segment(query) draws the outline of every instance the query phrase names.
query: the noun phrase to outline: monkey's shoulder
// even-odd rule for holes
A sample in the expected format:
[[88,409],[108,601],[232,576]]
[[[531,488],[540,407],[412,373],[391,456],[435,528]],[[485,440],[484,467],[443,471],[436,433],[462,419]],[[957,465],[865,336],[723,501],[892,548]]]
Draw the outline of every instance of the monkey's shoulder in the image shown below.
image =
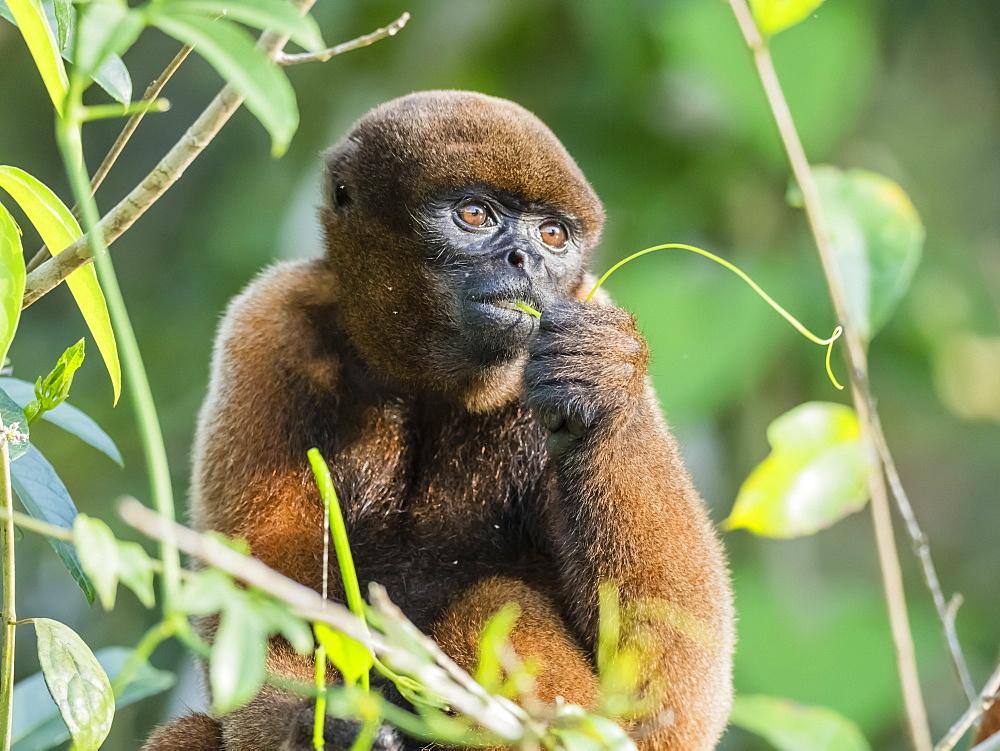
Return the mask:
[[263,271],[230,303],[220,325],[216,343],[213,382],[249,381],[260,387],[268,380],[282,382],[291,380],[311,391],[335,391],[343,350],[347,345],[347,337],[339,328],[337,312],[337,285],[332,275],[319,258],[278,263]]

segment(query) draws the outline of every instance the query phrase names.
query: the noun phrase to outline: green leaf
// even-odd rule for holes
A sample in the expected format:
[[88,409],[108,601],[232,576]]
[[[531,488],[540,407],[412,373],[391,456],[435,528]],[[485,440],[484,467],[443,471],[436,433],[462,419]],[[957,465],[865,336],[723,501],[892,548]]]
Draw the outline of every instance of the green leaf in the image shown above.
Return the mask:
[[109,679],[100,664],[84,641],[71,629],[58,621],[42,618],[33,619],[37,635],[38,655],[46,685],[73,739],[76,751],[97,751],[110,730],[114,715],[115,703]]
[[[18,425],[18,431],[25,434],[29,434],[29,429],[25,415],[20,406],[4,392],[0,390],[0,418],[5,426]],[[10,442],[8,448],[9,459],[12,461],[24,455],[28,451],[29,442],[26,440],[17,442]]]
[[310,654],[314,651],[315,645],[312,629],[306,621],[290,612],[286,604],[274,600],[271,596],[257,590],[245,590],[248,602],[254,613],[254,617],[262,621],[266,626],[268,633],[281,633],[299,654]]
[[[14,686],[14,703],[12,721],[12,751],[34,751],[51,748],[70,739],[70,734],[45,686],[43,675],[39,672],[20,681]],[[140,700],[167,690],[176,681],[172,673],[155,668],[144,662],[133,679],[115,700],[116,709],[121,709]],[[134,650],[122,647],[108,647],[98,651],[95,656],[112,682],[119,674]]]
[[28,47],[50,97],[57,112],[61,114],[68,87],[68,80],[60,52],[60,47],[50,27],[43,9],[38,0],[6,0],[6,4]]
[[74,541],[82,566],[93,582],[102,605],[109,610],[113,608],[119,581],[131,589],[146,607],[152,607],[154,602],[152,561],[138,543],[119,541],[105,522],[79,513],[74,523]]
[[[870,340],[887,321],[908,288],[920,259],[925,233],[921,220],[909,198],[896,183],[878,174],[858,169],[846,171],[824,165],[813,168],[834,252],[835,271],[846,296],[848,323],[866,340]],[[790,203],[801,205],[801,195],[797,188],[790,191]]]
[[354,640],[322,623],[315,623],[313,627],[317,640],[326,650],[327,659],[340,671],[347,686],[355,686],[363,676],[368,674],[374,664],[373,657],[365,646]]
[[[8,166],[0,166],[0,186],[16,200],[34,226],[52,254],[56,255],[82,235],[80,227],[70,211],[49,188],[23,170]],[[119,398],[121,389],[121,371],[116,344],[104,296],[99,285],[93,265],[88,264],[71,273],[66,281],[101,353],[112,381],[115,404]]]
[[325,48],[318,26],[310,16],[301,14],[293,4],[284,0],[171,0],[169,7],[170,13],[189,14],[193,16],[224,16],[227,20],[237,21],[259,29],[269,29],[289,35],[290,39],[309,51],[317,52]]
[[39,377],[33,390],[34,398],[24,409],[30,425],[46,412],[55,408],[65,401],[69,394],[74,375],[84,361],[85,353],[85,340],[81,339],[65,351],[59,358],[53,369],[43,378]]
[[51,25],[55,26],[58,43],[60,50],[64,50],[72,38],[75,22],[75,14],[71,0],[55,0],[51,3],[42,2],[48,18],[48,8],[52,7],[52,15],[49,19]]
[[779,751],[870,751],[870,747],[856,724],[829,708],[807,706],[788,700],[758,695],[742,695],[735,698],[730,722],[764,738]]
[[751,9],[756,23],[762,34],[769,36],[776,34],[799,23],[804,20],[822,4],[825,0],[750,0]]
[[145,607],[152,608],[155,603],[153,562],[139,543],[124,541],[117,541],[119,556],[119,576],[121,583],[128,587]]
[[862,508],[867,500],[866,482],[869,468],[864,456],[857,417],[852,409],[844,405],[822,402],[809,402],[793,409],[772,422],[767,432],[772,452],[751,474],[741,487],[731,515],[724,523],[728,529],[743,527],[759,535],[782,538],[790,538],[811,534]]
[[[43,419],[75,435],[86,443],[102,452],[119,465],[123,467],[123,460],[119,450],[113,440],[94,420],[66,401],[52,409],[41,414]],[[22,408],[34,400],[34,385],[22,380],[8,377],[0,377],[0,389]]]
[[25,284],[25,265],[19,227],[4,206],[0,203],[0,363],[5,359],[18,325]]
[[268,131],[272,139],[272,154],[276,157],[284,153],[298,125],[298,114],[294,92],[282,70],[260,50],[246,31],[225,20],[212,21],[189,13],[173,13],[171,3],[150,10],[149,22],[184,43],[193,45],[229,84],[246,99],[246,105]]
[[[98,70],[92,74],[92,79],[119,103],[129,104],[132,94],[132,83],[128,71],[118,54],[112,54]],[[75,24],[75,15],[72,9],[72,3],[67,0],[55,0],[42,3],[50,28],[54,26],[57,30],[59,46],[63,60],[73,62],[67,47],[71,40]],[[15,20],[3,0],[0,0],[0,16],[17,25]]]
[[92,0],[82,7],[79,31],[76,35],[77,46],[66,52],[76,65],[73,71],[74,80],[95,78],[99,70],[112,61],[112,56],[124,51],[134,43],[145,24],[145,12],[130,9],[124,0]]
[[267,649],[267,632],[241,598],[232,598],[222,613],[218,630],[215,635],[210,658],[209,674],[214,706],[218,713],[223,714],[244,704],[254,697],[263,683],[265,675],[265,661]]
[[74,522],[73,529],[74,541],[78,555],[85,572],[90,576],[99,599],[105,609],[109,610],[114,607],[116,596],[120,563],[116,538],[108,526],[103,521],[91,518],[84,514],[78,514]]
[[[11,464],[11,476],[13,488],[28,514],[36,518],[66,529],[72,529],[77,514],[77,510],[64,485],[50,464],[35,447],[31,446],[19,460]],[[95,594],[92,582],[84,571],[73,545],[65,541],[47,537],[48,541],[83,591],[89,603],[93,603]]]

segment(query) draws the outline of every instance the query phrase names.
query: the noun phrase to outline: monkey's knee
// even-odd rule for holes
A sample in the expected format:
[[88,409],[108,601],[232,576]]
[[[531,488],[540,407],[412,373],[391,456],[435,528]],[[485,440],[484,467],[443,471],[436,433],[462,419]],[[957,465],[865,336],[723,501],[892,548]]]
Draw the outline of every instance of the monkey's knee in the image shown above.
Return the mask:
[[221,723],[216,719],[200,713],[194,713],[176,719],[171,722],[156,728],[142,747],[142,751],[220,751],[224,749]]
[[536,676],[535,694],[542,702],[553,703],[559,696],[567,702],[591,707],[599,697],[598,683],[590,659],[566,626],[554,601],[546,594],[517,579],[505,577],[491,577],[480,581],[456,597],[433,628],[432,634],[435,640],[447,654],[466,670],[473,671],[478,663],[480,638],[485,622],[506,604],[513,601],[520,607],[520,614],[509,635],[511,646],[521,660],[536,660],[542,665]]

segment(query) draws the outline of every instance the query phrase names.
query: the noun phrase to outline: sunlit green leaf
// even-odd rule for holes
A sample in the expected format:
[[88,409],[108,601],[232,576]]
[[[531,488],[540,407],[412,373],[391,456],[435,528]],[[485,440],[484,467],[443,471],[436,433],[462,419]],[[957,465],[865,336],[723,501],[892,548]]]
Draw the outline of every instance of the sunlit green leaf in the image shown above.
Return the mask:
[[301,14],[296,6],[286,0],[170,0],[170,13],[176,13],[206,16],[223,16],[229,20],[241,22],[260,29],[268,28],[289,35],[290,39],[310,51],[319,51],[325,47],[317,24],[310,16]]
[[[845,295],[849,323],[864,339],[870,340],[887,321],[908,288],[920,259],[925,233],[921,220],[909,198],[896,183],[878,174],[858,169],[845,171],[824,165],[813,168],[834,251],[835,269]],[[790,192],[791,203],[798,205],[802,201],[797,188]]]
[[[52,254],[58,254],[83,234],[80,227],[70,211],[50,189],[29,174],[15,167],[1,166],[0,171],[0,187],[9,192],[27,215]],[[66,281],[102,355],[112,381],[115,402],[119,399],[121,388],[121,371],[116,344],[105,300],[92,265],[88,264],[71,273]]]
[[92,0],[82,7],[79,31],[76,35],[77,45],[66,53],[75,62],[74,77],[95,78],[98,72],[112,60],[112,55],[122,52],[133,44],[145,24],[145,14],[137,9],[130,9],[124,0]]
[[346,685],[353,686],[365,675],[370,671],[374,663],[371,653],[363,645],[322,623],[315,623],[314,628],[317,641],[325,648],[328,660],[342,673]]
[[60,52],[60,46],[49,24],[41,4],[38,0],[6,0],[6,4],[29,49],[56,110],[61,113],[68,86],[68,80]]
[[37,635],[38,655],[46,685],[73,739],[76,751],[97,751],[110,730],[114,715],[115,701],[107,675],[85,642],[72,629],[57,621],[38,617],[33,621]]
[[271,596],[256,590],[240,590],[246,593],[247,600],[254,613],[254,617],[261,620],[266,626],[269,633],[280,633],[299,654],[311,654],[315,648],[315,644],[311,627],[305,620],[291,613],[285,604],[275,601]]
[[267,632],[241,599],[232,598],[221,615],[219,627],[214,637],[210,659],[209,674],[214,708],[221,714],[241,706],[256,695],[265,678],[265,662],[267,647]]
[[152,608],[155,603],[153,562],[139,543],[124,541],[117,541],[119,553],[119,581],[131,590],[145,607]]
[[[66,529],[72,529],[77,514],[77,510],[64,485],[51,465],[35,447],[31,446],[21,458],[11,464],[11,476],[13,488],[28,514],[33,517]],[[48,541],[83,591],[89,602],[93,602],[95,594],[93,585],[83,569],[73,544],[47,536]]]
[[169,4],[150,11],[149,22],[184,43],[193,45],[230,85],[246,99],[246,106],[266,128],[272,139],[272,152],[276,157],[284,153],[298,125],[298,114],[294,92],[284,73],[256,47],[250,35],[243,29],[225,20],[212,21],[189,13],[174,13]]
[[[35,751],[54,747],[70,739],[70,734],[47,690],[42,673],[39,672],[20,681],[14,686],[14,701],[12,721],[12,751]],[[173,674],[167,671],[157,669],[143,662],[132,680],[115,700],[116,709],[120,709],[147,697],[160,693],[171,687],[175,681]],[[134,650],[122,647],[107,647],[96,652],[95,656],[112,682],[118,675]]]
[[755,20],[761,32],[766,35],[774,35],[803,21],[821,5],[825,0],[750,0],[751,9]]
[[111,610],[115,603],[120,565],[118,549],[114,535],[106,523],[98,519],[93,519],[84,514],[78,514],[74,522],[74,543],[83,568],[90,577],[101,603],[105,609]]
[[25,282],[25,266],[19,228],[13,218],[2,204],[0,204],[0,363],[6,356],[18,325]]
[[75,373],[83,363],[85,355],[85,339],[80,339],[60,356],[52,370],[44,378],[38,377],[33,391],[34,399],[25,406],[25,414],[30,424],[34,423],[42,414],[55,408],[65,401],[69,394]]
[[[68,402],[64,402],[53,409],[43,413],[41,418],[75,435],[86,443],[104,453],[121,467],[124,463],[119,450],[114,442],[94,420]],[[34,400],[34,386],[30,383],[16,378],[0,377],[0,389],[8,395],[22,408]]]
[[[29,435],[29,427],[25,416],[19,404],[6,393],[0,389],[0,418],[5,426],[18,425],[18,432]],[[28,440],[9,442],[8,451],[10,461],[17,459],[27,452],[29,445]]]
[[[93,80],[118,102],[126,105],[132,98],[132,84],[130,76],[120,56],[112,54],[99,69],[92,74]],[[42,5],[51,28],[57,28],[58,42],[63,60],[73,62],[67,47],[72,38],[75,21],[75,15],[72,10],[72,3],[67,0],[54,0],[50,2],[43,2]],[[17,25],[4,0],[0,0],[0,16]]]
[[756,468],[742,485],[732,512],[725,524],[729,529],[742,527],[762,536],[788,538],[811,534],[862,508],[867,499],[866,481],[869,468],[864,456],[857,417],[852,409],[844,405],[821,402],[810,402],[797,407],[773,421],[768,429],[768,439],[772,449],[770,455]]
[[789,700],[757,695],[748,695],[735,697],[730,722],[764,738],[779,751],[870,751],[870,747],[858,727],[848,719],[828,708],[803,705]]

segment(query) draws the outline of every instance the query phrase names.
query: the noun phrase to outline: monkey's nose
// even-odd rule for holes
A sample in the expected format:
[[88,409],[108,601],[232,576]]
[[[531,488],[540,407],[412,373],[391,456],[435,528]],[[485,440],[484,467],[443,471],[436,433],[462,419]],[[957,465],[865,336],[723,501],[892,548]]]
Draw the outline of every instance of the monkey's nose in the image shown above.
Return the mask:
[[507,261],[512,267],[519,268],[523,267],[527,259],[527,256],[525,252],[519,249],[512,249],[507,256]]

